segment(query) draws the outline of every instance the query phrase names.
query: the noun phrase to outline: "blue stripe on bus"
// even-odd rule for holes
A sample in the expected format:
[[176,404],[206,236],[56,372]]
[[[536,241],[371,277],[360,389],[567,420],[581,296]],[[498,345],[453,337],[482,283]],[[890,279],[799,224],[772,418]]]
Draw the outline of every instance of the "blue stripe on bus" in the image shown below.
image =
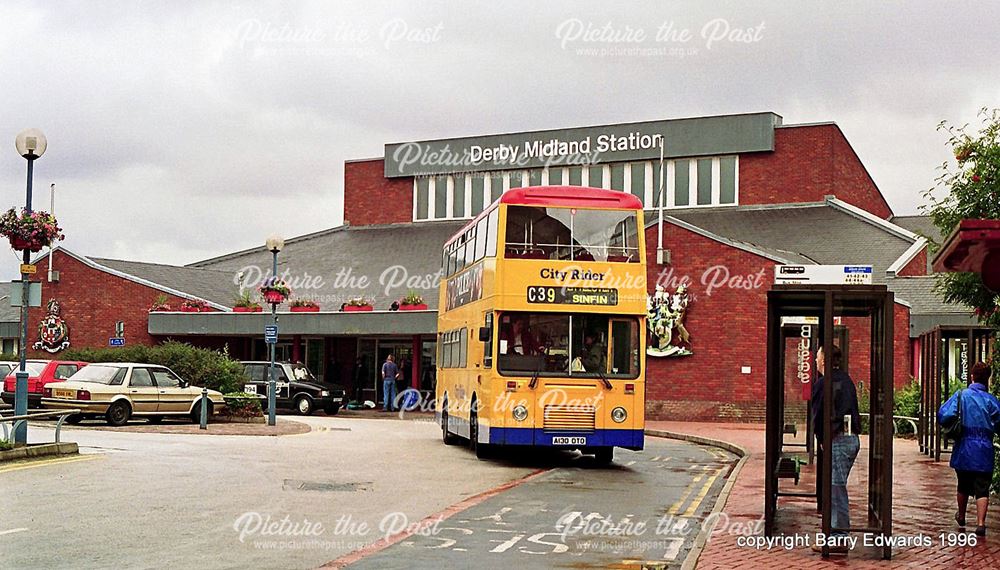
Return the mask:
[[643,449],[644,435],[644,430],[608,429],[599,429],[592,432],[554,432],[546,431],[540,428],[489,428],[489,444],[506,445],[525,445],[552,446],[552,437],[586,437],[587,447],[613,446],[637,450]]

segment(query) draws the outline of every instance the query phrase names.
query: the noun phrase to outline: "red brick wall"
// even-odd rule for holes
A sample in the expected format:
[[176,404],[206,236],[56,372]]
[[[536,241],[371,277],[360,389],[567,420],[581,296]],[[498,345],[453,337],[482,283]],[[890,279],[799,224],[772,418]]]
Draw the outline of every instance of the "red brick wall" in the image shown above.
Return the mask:
[[[690,281],[688,289],[692,299],[684,324],[691,335],[693,356],[647,358],[646,395],[648,416],[653,419],[685,419],[743,421],[760,421],[764,418],[766,352],[765,347],[766,315],[766,293],[773,280],[773,261],[726,245],[668,223],[664,227],[664,243],[671,251],[672,265],[662,267],[650,262],[648,269],[649,287],[653,288],[658,281],[664,283],[668,292],[673,292],[680,279],[686,276]],[[739,276],[740,285],[760,286],[749,289],[711,286],[715,276],[725,276],[727,271],[730,278]],[[652,228],[647,234],[648,257],[655,261],[656,229]],[[742,366],[751,366],[751,374],[741,374]],[[715,266],[717,273],[707,272]]]
[[907,277],[927,275],[928,260],[927,259],[927,246],[919,253],[896,274],[899,276],[903,276]]
[[[856,382],[863,382],[867,386],[871,381],[870,370],[871,340],[870,329],[870,318],[846,318],[842,320],[849,329],[849,373]],[[893,379],[893,386],[898,389],[906,385],[909,381],[912,374],[912,350],[909,334],[909,309],[903,305],[896,303],[894,307]]]
[[[60,274],[60,281],[56,283],[44,282],[48,266],[48,257],[37,264],[38,270],[36,280],[42,280],[42,307],[29,309],[29,347],[38,340],[38,322],[45,315],[47,302],[54,297],[61,305],[61,316],[69,327],[70,348],[83,347],[107,347],[109,338],[115,335],[115,322],[123,320],[126,341],[130,344],[152,345],[156,342],[148,333],[148,309],[161,292],[157,290],[92,268],[70,256],[58,251],[54,255],[54,267]],[[168,295],[169,303],[173,309],[178,308],[183,298]],[[49,352],[29,350],[31,357],[53,357]]]
[[[647,416],[651,419],[671,419],[713,421],[764,421],[766,382],[766,293],[772,286],[775,261],[734,248],[667,223],[664,227],[664,245],[671,250],[672,265],[662,267],[650,262],[647,275],[651,290],[659,280],[672,293],[683,277],[688,276],[691,301],[684,324],[691,336],[693,356],[647,358],[646,392]],[[844,318],[844,325],[849,328],[850,373],[858,381],[869,383],[870,319]],[[894,310],[894,384],[897,388],[906,384],[910,376],[909,310],[898,303]],[[739,285],[761,285],[748,289],[717,286],[708,294],[714,276],[726,274],[721,269],[711,270],[724,267],[730,277],[736,276]],[[655,260],[656,228],[651,228],[647,235],[648,259]],[[798,389],[786,388],[787,407],[796,408]],[[742,374],[742,366],[751,366],[750,374]]]
[[834,195],[844,201],[887,219],[893,215],[891,210],[838,126],[829,124],[821,125],[775,128],[775,151],[741,155],[739,169],[739,199],[740,205],[809,202],[823,201],[825,195]]
[[354,226],[411,222],[413,213],[413,177],[389,179],[384,178],[384,164],[382,159],[369,160],[345,163],[344,198],[344,223]]

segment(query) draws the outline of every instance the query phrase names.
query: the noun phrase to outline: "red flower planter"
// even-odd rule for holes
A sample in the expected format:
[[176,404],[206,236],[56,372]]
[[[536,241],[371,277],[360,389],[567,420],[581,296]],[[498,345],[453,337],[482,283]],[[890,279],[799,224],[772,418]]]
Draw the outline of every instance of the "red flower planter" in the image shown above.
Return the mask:
[[39,252],[45,246],[40,243],[22,239],[17,237],[10,237],[9,239],[12,249],[20,251],[27,250],[31,252]]
[[321,307],[316,306],[294,306],[290,307],[290,312],[319,312]]
[[233,308],[233,312],[244,313],[249,313],[262,312],[262,307],[259,306],[255,307],[244,307],[238,306]]
[[360,312],[373,311],[373,306],[369,305],[361,306],[346,305],[344,308],[344,312]]
[[425,304],[417,304],[413,305],[407,304],[402,304],[399,306],[399,310],[404,311],[408,311],[427,310],[428,306]]
[[283,303],[286,297],[282,294],[278,292],[274,291],[266,291],[262,293],[265,302],[272,304],[278,304]]
[[198,312],[214,312],[212,311],[214,310],[209,307],[201,307]]
[[196,307],[183,307],[183,306],[179,308],[179,312],[194,313],[199,312],[199,309]]

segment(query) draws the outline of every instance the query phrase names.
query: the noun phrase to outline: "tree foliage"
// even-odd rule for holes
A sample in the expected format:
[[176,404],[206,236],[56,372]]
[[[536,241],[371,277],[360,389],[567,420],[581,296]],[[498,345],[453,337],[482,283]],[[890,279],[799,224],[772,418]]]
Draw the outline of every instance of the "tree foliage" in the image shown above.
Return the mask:
[[[923,194],[928,203],[923,207],[943,236],[950,235],[963,219],[1000,219],[1000,109],[982,108],[978,114],[982,123],[978,131],[970,133],[969,124],[956,127],[943,120],[937,128],[949,134],[948,144],[952,149],[955,159],[944,162],[938,169],[942,172],[936,180],[937,186]],[[962,304],[971,308],[982,323],[995,328],[1000,327],[999,296],[985,287],[979,275],[971,273],[945,273],[939,275],[936,290],[949,302]],[[932,248],[936,250],[943,244],[933,243]],[[935,196],[936,191],[942,193],[942,197]]]

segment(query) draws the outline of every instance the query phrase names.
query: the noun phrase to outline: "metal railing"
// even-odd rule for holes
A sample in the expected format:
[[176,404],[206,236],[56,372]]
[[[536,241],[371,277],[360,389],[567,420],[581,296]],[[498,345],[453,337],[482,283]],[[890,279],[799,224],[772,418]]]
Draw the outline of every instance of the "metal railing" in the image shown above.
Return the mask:
[[916,434],[919,432],[918,427],[918,418],[903,416],[893,416],[893,434],[898,433],[898,421],[908,421],[911,425],[913,429],[913,433]]
[[[61,427],[68,417],[82,412],[78,409],[72,410],[52,410],[33,413],[17,416],[8,416],[0,414],[0,426],[3,430],[3,439],[9,441],[11,431],[16,431],[21,424],[31,420],[55,417],[59,417],[55,427],[55,443],[60,443]],[[13,424],[8,428],[8,423]]]

